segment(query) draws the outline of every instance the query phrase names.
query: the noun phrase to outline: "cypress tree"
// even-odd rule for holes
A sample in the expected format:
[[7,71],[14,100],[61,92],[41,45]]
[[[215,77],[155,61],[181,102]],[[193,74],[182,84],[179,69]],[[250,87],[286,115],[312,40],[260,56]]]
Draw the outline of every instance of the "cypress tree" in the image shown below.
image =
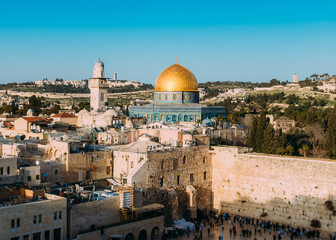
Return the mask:
[[336,156],[336,104],[331,112],[328,120],[326,138],[325,144],[325,148],[327,156],[331,158],[335,158]]

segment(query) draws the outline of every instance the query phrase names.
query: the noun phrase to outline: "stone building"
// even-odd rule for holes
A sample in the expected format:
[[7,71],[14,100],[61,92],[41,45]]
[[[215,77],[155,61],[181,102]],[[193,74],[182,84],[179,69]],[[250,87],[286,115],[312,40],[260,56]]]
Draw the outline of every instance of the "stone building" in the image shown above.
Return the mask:
[[67,202],[65,198],[45,193],[44,190],[29,190],[21,187],[13,186],[14,187],[7,186],[7,188],[1,187],[0,190],[0,217],[1,215],[0,222],[1,228],[0,235],[0,239],[9,240],[15,240],[44,239],[48,239],[59,240],[66,239],[67,206]]
[[288,132],[290,129],[295,127],[295,120],[290,119],[282,116],[282,117],[279,118],[274,120],[275,121],[270,122],[273,126],[275,130],[280,129],[282,129],[283,132]]
[[78,117],[74,115],[65,112],[61,112],[61,113],[51,116],[51,117],[55,123],[67,125],[72,125],[77,126],[78,124]]

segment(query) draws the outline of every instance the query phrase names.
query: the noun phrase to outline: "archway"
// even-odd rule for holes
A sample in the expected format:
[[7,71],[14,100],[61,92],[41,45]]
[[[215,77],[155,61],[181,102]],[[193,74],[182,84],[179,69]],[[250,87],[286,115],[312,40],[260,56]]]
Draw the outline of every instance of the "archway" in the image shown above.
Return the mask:
[[138,236],[138,240],[147,240],[147,234],[146,229],[145,231],[144,229],[140,231]]
[[128,233],[125,238],[125,240],[134,240],[135,239],[133,234],[132,233]]
[[47,154],[48,159],[52,159],[53,157],[53,151],[54,150],[50,149]]
[[158,240],[160,236],[159,235],[159,226],[158,228],[157,226],[153,228],[151,232],[151,240]]
[[57,148],[54,152],[53,159],[56,159],[57,152]]

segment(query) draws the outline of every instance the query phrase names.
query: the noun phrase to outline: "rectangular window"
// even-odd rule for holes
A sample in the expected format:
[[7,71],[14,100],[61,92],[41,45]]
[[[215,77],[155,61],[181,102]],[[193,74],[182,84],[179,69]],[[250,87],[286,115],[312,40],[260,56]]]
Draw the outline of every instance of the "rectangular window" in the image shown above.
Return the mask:
[[1,167],[0,170],[0,175],[3,175],[3,167]]
[[31,181],[31,176],[27,176],[27,181]]
[[23,238],[23,240],[29,240],[29,238],[30,240],[29,235],[24,235]]
[[160,180],[160,186],[163,187],[163,176]]
[[62,219],[62,211],[59,211],[59,219]]
[[177,179],[177,185],[181,184],[180,183],[180,176],[178,174]]
[[193,182],[194,181],[193,174],[192,172],[190,175],[190,182]]
[[36,180],[39,180],[40,179],[40,175],[36,175]]
[[33,240],[41,240],[41,232],[37,233],[34,233],[33,236]]
[[33,224],[36,224],[37,222],[37,218],[36,214],[33,218]]
[[20,228],[20,218],[18,218],[17,221],[17,228]]
[[7,169],[7,173],[9,176],[10,172],[10,167],[8,165]]
[[61,240],[61,228],[57,228],[59,229],[54,229],[54,238],[52,239],[57,240]]
[[206,172],[204,172],[204,180],[206,180]]
[[41,223],[42,219],[42,215],[39,215],[38,218],[38,223]]
[[109,175],[110,175],[111,169],[110,165],[109,167],[108,165],[106,168],[106,174]]
[[54,172],[56,176],[58,173],[58,169],[54,169],[56,170]]
[[57,212],[54,212],[54,220],[57,220]]
[[44,239],[46,240],[50,240],[50,230],[45,231],[45,232],[44,236],[45,234]]
[[11,228],[14,229],[15,227],[15,220],[13,218],[11,221]]

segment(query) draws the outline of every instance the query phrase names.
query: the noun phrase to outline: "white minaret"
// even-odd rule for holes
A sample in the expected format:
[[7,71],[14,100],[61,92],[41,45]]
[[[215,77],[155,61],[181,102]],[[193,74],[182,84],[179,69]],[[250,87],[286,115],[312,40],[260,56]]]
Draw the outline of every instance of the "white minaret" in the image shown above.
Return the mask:
[[90,94],[90,107],[94,109],[92,110],[99,111],[104,111],[106,110],[108,101],[107,96],[108,85],[107,82],[107,78],[104,77],[104,66],[103,62],[99,59],[98,60],[94,65],[93,75],[93,79],[92,77],[89,82]]
[[293,83],[298,83],[296,72],[293,76]]

